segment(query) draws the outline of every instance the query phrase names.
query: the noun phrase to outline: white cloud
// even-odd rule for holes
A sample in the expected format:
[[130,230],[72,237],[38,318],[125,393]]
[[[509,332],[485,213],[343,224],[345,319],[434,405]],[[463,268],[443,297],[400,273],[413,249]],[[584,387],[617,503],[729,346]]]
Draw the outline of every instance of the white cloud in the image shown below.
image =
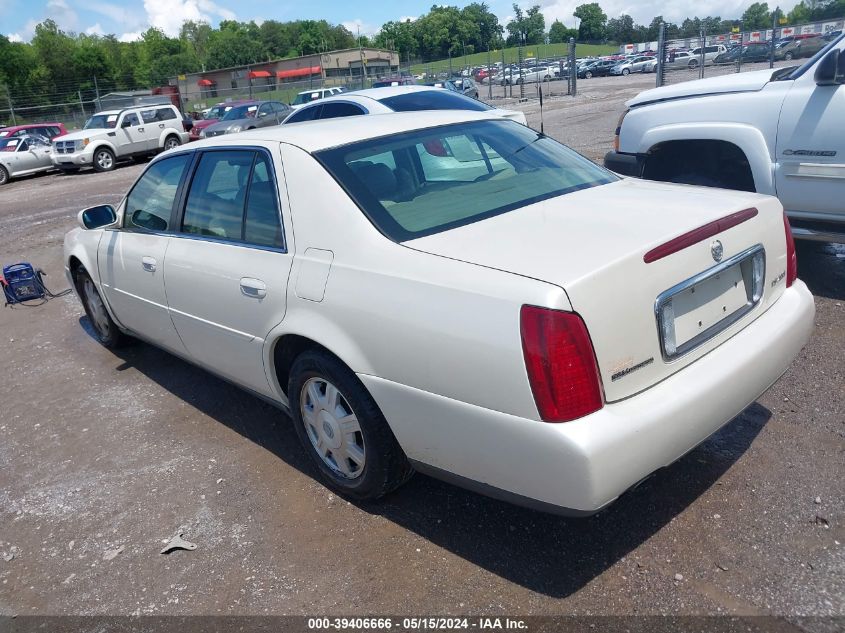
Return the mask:
[[138,41],[142,38],[143,32],[141,31],[134,32],[127,32],[122,34],[118,39],[122,42],[131,42]]
[[92,35],[97,35],[101,36],[105,34],[99,22],[85,29],[85,34]]
[[359,18],[353,19],[355,20],[341,22],[343,23],[341,24],[355,36],[359,34],[368,36],[373,36],[380,30],[380,26],[369,24]]
[[100,14],[108,18],[112,22],[117,24],[124,30],[130,30],[141,29],[144,25],[144,16],[139,11],[108,2],[96,0],[82,0],[77,3],[83,9]]
[[[713,16],[719,16],[723,19],[737,19],[755,0],[689,0],[679,0],[669,3],[661,0],[599,0],[600,5],[609,18],[615,18],[622,14],[631,15],[636,23],[648,25],[655,16],[661,15],[668,21],[679,23],[686,18]],[[556,18],[572,29],[576,23],[573,13],[577,6],[584,4],[585,0],[540,0],[541,9],[548,27]],[[782,10],[789,11],[796,2],[791,2],[786,6],[781,6]]]
[[236,14],[228,9],[220,6],[210,0],[144,0],[144,5],[149,24],[164,31],[168,35],[173,36],[177,35],[184,21],[189,20],[211,22],[216,18],[230,20],[237,18]]
[[411,22],[415,22],[418,18],[420,16],[403,16],[398,19],[398,21],[402,23],[410,21]]
[[12,42],[22,42],[24,41],[22,36],[18,33],[12,33],[7,35],[7,38]]
[[59,27],[65,30],[76,30],[78,23],[78,17],[76,13],[68,4],[65,0],[48,0],[45,10],[46,17],[53,19]]

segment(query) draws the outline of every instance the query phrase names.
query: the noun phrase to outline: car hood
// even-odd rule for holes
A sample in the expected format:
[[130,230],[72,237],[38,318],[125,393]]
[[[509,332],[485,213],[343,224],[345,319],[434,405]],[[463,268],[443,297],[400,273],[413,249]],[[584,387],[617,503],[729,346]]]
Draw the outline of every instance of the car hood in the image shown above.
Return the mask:
[[116,131],[116,128],[92,128],[94,129],[80,130],[68,133],[54,138],[53,141],[59,140],[64,141],[70,141],[81,140],[87,138],[91,138],[100,136],[104,136],[111,132],[112,133]]
[[759,91],[771,80],[772,75],[778,70],[766,69],[764,70],[732,74],[685,82],[674,85],[644,91],[625,104],[630,108],[652,102],[692,96],[738,92]]
[[192,127],[196,130],[204,129],[219,122],[221,119],[207,119],[195,120]]
[[246,127],[248,123],[254,120],[250,118],[241,118],[243,119],[225,120],[221,120],[205,127],[206,131],[215,131],[223,129],[227,129],[234,126],[241,126],[242,128]]

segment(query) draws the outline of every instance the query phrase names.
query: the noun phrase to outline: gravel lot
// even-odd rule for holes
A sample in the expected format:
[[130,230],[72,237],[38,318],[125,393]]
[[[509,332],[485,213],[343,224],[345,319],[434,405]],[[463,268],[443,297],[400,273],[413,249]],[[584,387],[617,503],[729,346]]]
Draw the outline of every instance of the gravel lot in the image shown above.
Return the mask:
[[[95,344],[76,298],[66,297],[36,308],[3,309],[0,315],[3,341],[0,434],[0,614],[360,614],[479,614],[548,615],[699,614],[845,616],[845,275],[845,247],[799,247],[799,273],[816,295],[817,326],[810,344],[780,381],[718,434],[595,517],[578,521],[548,516],[494,501],[420,475],[380,504],[352,505],[317,483],[287,418],[271,407],[199,369],[145,344],[134,345],[116,355]],[[44,175],[13,182],[0,190],[0,232],[3,236],[2,264],[28,260],[45,269],[50,289],[64,289],[60,246],[80,207],[117,202],[144,165],[126,165],[109,174]],[[547,100],[543,116],[545,131],[597,161],[610,148],[613,130],[625,100],[653,83],[653,76],[579,81],[579,97]],[[163,542],[181,531],[198,549],[159,555]],[[823,620],[782,625],[833,630],[837,623]],[[522,103],[532,126],[539,127],[539,106]]]

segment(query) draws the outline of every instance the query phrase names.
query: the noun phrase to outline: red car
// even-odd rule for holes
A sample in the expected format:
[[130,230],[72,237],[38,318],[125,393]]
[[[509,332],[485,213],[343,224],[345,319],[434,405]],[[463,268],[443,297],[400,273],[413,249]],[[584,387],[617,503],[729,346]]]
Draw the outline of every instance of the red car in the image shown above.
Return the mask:
[[45,137],[50,140],[68,133],[63,123],[57,122],[48,122],[46,123],[28,124],[11,126],[0,128],[0,137],[17,137],[29,134],[34,134]]
[[487,79],[492,74],[485,68],[481,68],[476,72],[475,76],[475,80],[480,83]]

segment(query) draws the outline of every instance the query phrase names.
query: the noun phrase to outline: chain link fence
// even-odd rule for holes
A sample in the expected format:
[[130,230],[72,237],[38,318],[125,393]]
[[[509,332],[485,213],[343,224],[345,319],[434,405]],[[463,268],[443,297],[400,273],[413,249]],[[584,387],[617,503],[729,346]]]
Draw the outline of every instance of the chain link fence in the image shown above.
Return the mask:
[[690,38],[669,39],[665,37],[665,25],[661,24],[654,64],[644,66],[645,73],[652,70],[656,73],[656,86],[670,85],[692,80],[715,76],[795,65],[811,57],[842,31],[844,19],[835,19],[818,23],[780,27],[774,22],[771,29],[712,35],[701,31],[698,37]]

